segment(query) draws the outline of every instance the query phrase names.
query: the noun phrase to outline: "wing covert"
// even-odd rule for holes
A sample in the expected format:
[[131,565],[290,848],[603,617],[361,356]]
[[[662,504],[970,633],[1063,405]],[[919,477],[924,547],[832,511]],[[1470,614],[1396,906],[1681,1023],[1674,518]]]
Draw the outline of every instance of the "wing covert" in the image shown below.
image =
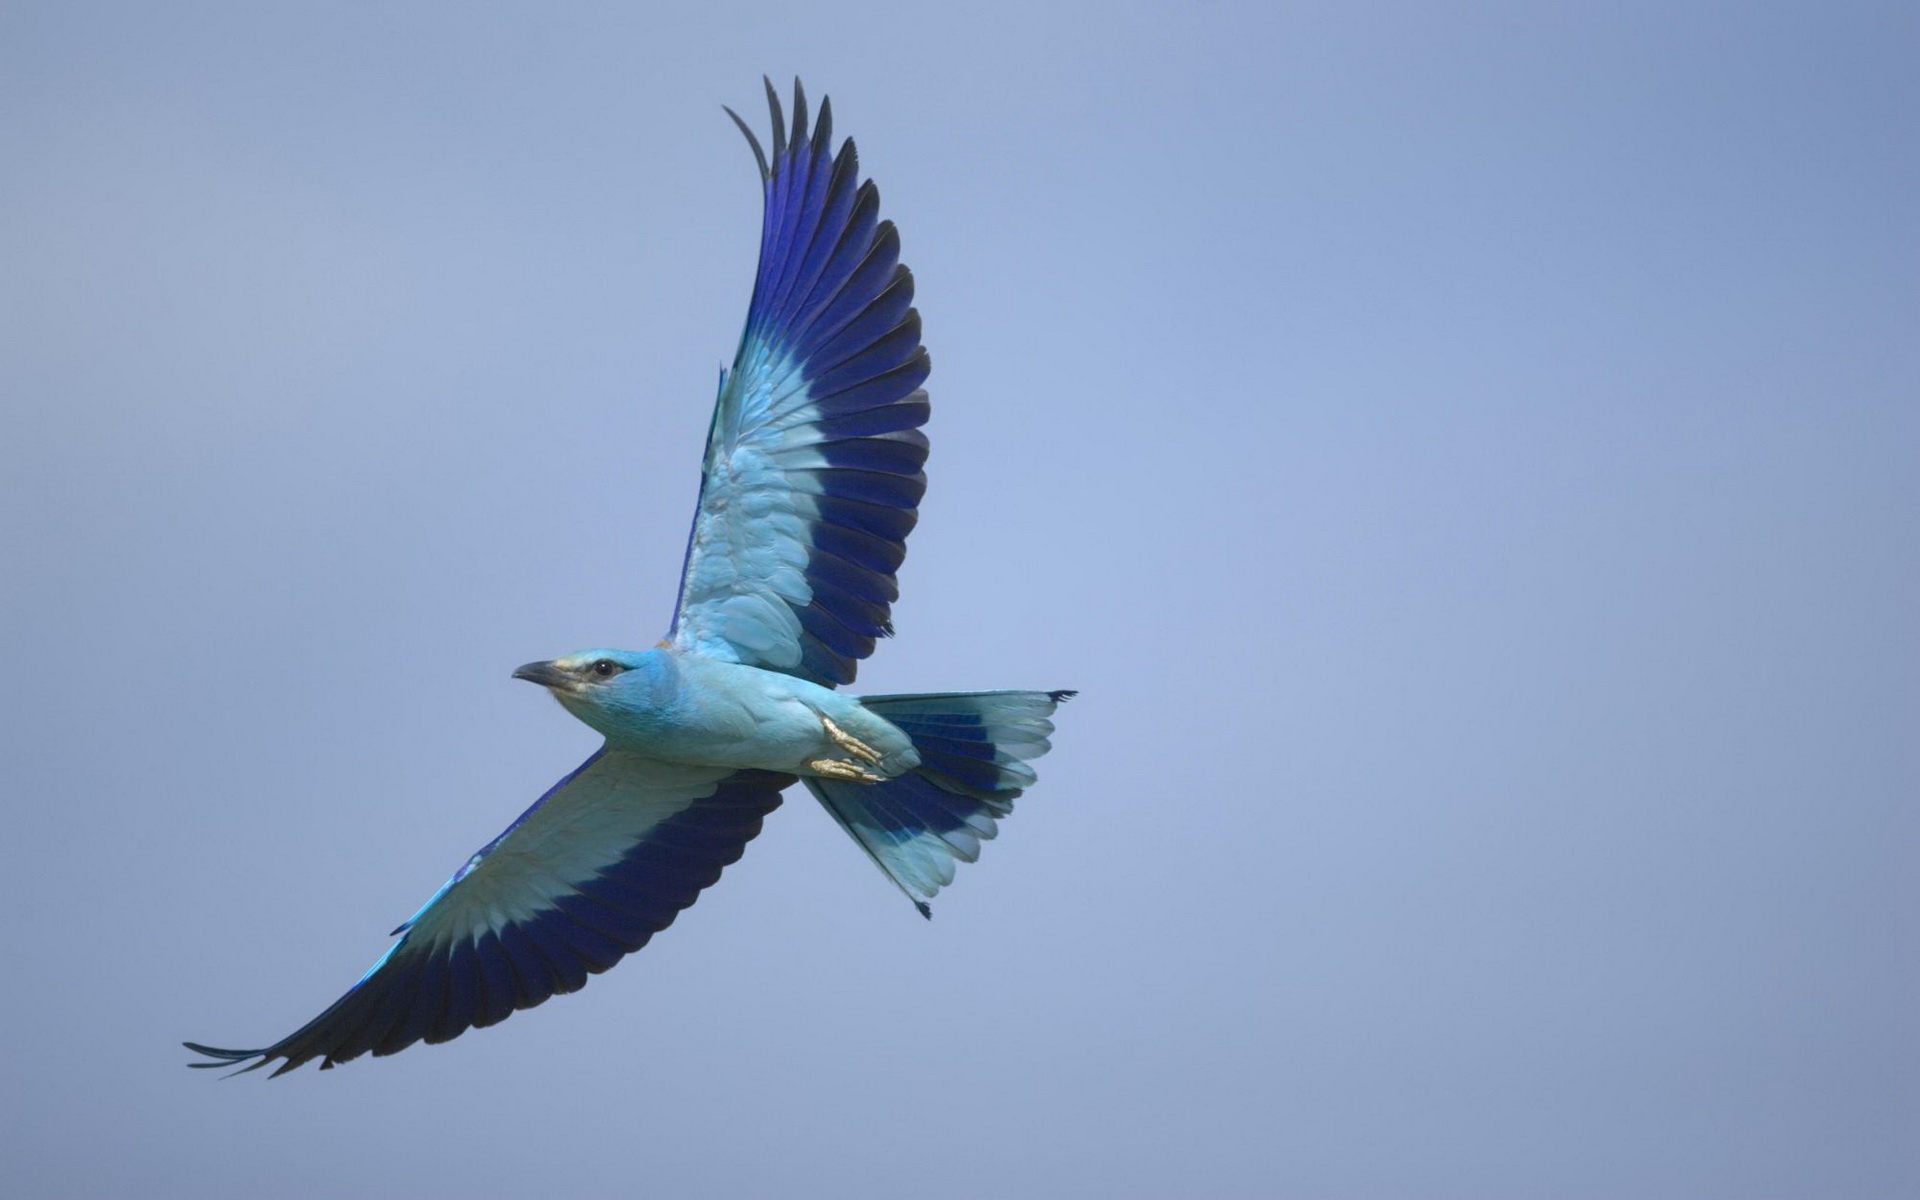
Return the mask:
[[898,594],[895,575],[925,487],[927,393],[920,388],[929,371],[909,271],[899,263],[899,239],[890,221],[880,220],[878,191],[859,179],[857,152],[850,138],[834,153],[830,102],[824,101],[810,129],[805,95],[796,80],[791,140],[772,83],[766,84],[773,131],[771,156],[732,109],[760,164],[764,190],[763,232],[753,297],[733,368],[723,375],[704,460],[701,493],[690,536],[671,638],[675,647],[796,675],[828,686],[850,682],[877,639],[891,634],[890,607]]
[[775,773],[675,765],[604,748],[560,782],[457,872],[397,933],[401,937],[345,995],[295,1033],[264,1049],[232,1050],[185,1043],[215,1061],[192,1063],[197,1067],[243,1066],[249,1072],[282,1058],[277,1076],[319,1057],[323,1070],[363,1054],[391,1055],[419,1041],[443,1042],[580,987],[665,928],[742,853],[793,778]]

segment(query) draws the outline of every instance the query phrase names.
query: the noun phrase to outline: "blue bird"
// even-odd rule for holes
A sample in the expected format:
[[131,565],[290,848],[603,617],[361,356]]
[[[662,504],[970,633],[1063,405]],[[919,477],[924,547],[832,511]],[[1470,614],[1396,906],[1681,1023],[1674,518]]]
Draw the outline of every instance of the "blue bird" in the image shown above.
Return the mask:
[[765,207],[756,280],[735,362],[722,376],[670,635],[648,651],[594,649],[520,667],[513,675],[546,688],[566,710],[604,736],[605,744],[470,859],[394,934],[399,938],[343,997],[294,1033],[263,1049],[237,1050],[185,1043],[212,1067],[278,1065],[275,1076],[318,1058],[322,1066],[448,1040],[580,987],[666,927],[734,862],[798,779],[924,915],[959,861],[971,862],[1036,774],[1029,763],[1048,751],[1053,711],[1072,691],[1005,691],[855,697],[837,691],[890,628],[895,579],[925,486],[928,357],[894,225],[878,216],[878,190],[860,175],[852,140],[833,150],[830,102],[823,100],[810,127],[805,93],[795,81],[791,137],[770,80],[771,152],[730,108],[760,167]]

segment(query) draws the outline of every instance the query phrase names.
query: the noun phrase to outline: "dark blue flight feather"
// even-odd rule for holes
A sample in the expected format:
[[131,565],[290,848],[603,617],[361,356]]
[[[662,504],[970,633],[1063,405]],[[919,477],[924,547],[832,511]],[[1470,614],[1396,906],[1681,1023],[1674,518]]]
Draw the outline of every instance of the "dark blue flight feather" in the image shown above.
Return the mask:
[[850,140],[834,149],[829,101],[810,123],[806,95],[796,82],[791,132],[769,82],[773,134],[770,154],[746,122],[728,110],[745,134],[761,169],[764,207],[758,270],[740,345],[716,404],[672,635],[674,646],[835,685],[850,682],[876,637],[888,634],[895,579],[925,486],[927,395],[920,387],[929,372],[909,271],[899,263],[899,239],[891,223],[878,218],[878,190],[859,179],[857,152]]

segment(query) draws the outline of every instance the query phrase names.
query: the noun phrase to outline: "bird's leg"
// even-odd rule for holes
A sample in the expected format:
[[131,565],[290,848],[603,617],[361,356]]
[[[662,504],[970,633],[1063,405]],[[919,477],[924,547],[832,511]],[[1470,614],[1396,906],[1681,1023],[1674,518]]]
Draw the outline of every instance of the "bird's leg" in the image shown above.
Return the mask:
[[866,744],[845,731],[822,713],[820,719],[827,738],[855,759],[819,758],[808,762],[808,768],[828,777],[867,783],[882,782],[885,777],[868,769],[868,765],[878,763],[883,756]]
[[864,783],[874,783],[883,782],[885,777],[871,771],[857,763],[842,759],[821,758],[809,761],[806,765],[808,769],[827,777],[847,780]]
[[843,730],[829,718],[822,714],[820,718],[825,732],[829,739],[852,756],[868,764],[877,764],[883,756],[865,743]]

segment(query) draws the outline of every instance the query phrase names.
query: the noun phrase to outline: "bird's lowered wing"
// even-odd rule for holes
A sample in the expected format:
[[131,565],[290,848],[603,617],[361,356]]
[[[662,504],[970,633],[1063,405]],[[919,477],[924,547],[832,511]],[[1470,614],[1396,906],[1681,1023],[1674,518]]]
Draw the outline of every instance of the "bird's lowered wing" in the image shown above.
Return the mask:
[[495,840],[472,857],[401,930],[399,940],[340,1000],[296,1032],[264,1049],[233,1050],[185,1044],[214,1061],[191,1064],[202,1068],[238,1065],[250,1071],[282,1058],[276,1076],[319,1057],[324,1069],[367,1053],[390,1055],[418,1041],[442,1042],[583,986],[589,974],[605,971],[667,926],[742,853],[793,778],[777,773],[682,766],[603,749],[550,790]]
[[831,151],[831,105],[823,100],[817,122],[809,130],[806,97],[796,81],[791,141],[772,85],[767,88],[773,131],[771,157],[737,114],[761,168],[764,190],[763,232],[754,292],[735,364],[723,377],[705,453],[702,488],[687,551],[671,640],[680,649],[793,674],[826,685],[848,683],[877,638],[890,634],[890,603],[898,597],[895,575],[925,487],[927,396],[920,386],[929,372],[909,271],[898,262],[898,237],[891,223],[878,219],[878,194],[871,182],[860,183],[853,141]]

